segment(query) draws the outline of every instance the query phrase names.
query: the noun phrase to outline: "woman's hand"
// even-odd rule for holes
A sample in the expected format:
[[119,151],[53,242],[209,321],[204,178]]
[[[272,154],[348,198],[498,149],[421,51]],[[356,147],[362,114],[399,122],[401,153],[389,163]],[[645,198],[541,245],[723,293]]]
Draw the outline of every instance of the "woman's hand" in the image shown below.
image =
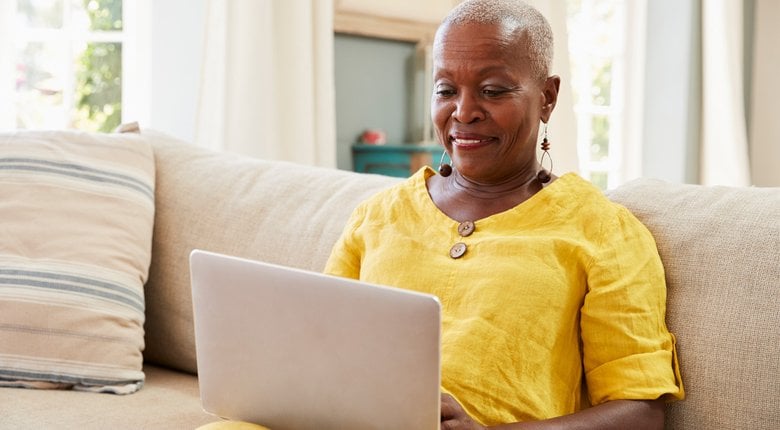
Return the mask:
[[[603,403],[572,414],[542,421],[519,423],[510,423],[490,428],[501,429],[539,429],[597,429],[601,430],[630,428],[634,430],[640,430],[663,429],[665,404],[663,400],[616,400]],[[441,409],[440,430],[487,430],[488,428],[473,420],[464,410],[453,396],[442,393],[441,398]]]
[[467,414],[459,403],[450,394],[442,393],[441,398],[441,411],[440,430],[485,430],[485,427],[476,422]]

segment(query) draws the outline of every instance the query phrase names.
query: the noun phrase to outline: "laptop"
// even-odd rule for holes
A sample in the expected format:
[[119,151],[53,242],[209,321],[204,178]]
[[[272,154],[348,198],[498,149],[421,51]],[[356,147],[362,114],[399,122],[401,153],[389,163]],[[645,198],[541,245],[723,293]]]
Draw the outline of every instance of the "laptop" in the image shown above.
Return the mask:
[[440,418],[440,345],[441,305],[435,296],[367,283],[194,249],[190,256],[191,279],[197,361],[202,406],[207,412],[223,418],[257,423],[274,430],[338,429],[438,429]]

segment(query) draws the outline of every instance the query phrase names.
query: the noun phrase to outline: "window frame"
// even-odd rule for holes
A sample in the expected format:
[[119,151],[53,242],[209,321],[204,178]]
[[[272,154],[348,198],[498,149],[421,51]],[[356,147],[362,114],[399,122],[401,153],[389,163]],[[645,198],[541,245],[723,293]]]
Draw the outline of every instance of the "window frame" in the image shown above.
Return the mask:
[[[612,189],[631,179],[641,176],[641,152],[643,113],[643,101],[644,55],[646,4],[645,0],[580,0],[583,15],[588,18],[585,28],[604,24],[591,18],[590,8],[600,1],[610,1],[615,7],[614,26],[618,35],[613,39],[614,51],[607,53],[598,52],[592,45],[569,43],[569,53],[573,61],[577,63],[577,73],[572,72],[572,86],[578,97],[574,109],[577,125],[577,146],[580,175],[591,180],[594,174],[607,173],[605,189]],[[596,77],[592,74],[593,65],[604,59],[611,61],[610,101],[608,105],[595,105],[590,95]],[[593,134],[592,120],[597,116],[606,116],[609,125],[607,157],[602,160],[594,160],[591,153]]]
[[[59,128],[71,128],[75,103],[76,79],[74,65],[78,55],[72,48],[80,43],[118,43],[122,45],[121,71],[121,90],[122,122],[135,121],[148,123],[149,117],[151,62],[151,0],[123,0],[121,30],[97,31],[76,29],[71,23],[73,0],[62,0],[62,27],[42,29],[28,28],[18,28],[16,23],[17,1],[0,1],[0,98],[11,101],[0,106],[0,129],[17,129],[17,92],[15,86],[16,67],[19,57],[17,48],[30,43],[63,42],[67,47],[67,53],[61,68],[63,79],[62,109],[58,118],[49,120]],[[33,126],[34,129],[51,128],[46,126]]]

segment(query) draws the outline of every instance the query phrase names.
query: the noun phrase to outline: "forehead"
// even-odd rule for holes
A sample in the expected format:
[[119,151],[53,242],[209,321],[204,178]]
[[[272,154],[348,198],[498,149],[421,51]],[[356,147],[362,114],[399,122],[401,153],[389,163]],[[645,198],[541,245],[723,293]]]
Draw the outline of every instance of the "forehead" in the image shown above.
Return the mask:
[[457,64],[477,66],[500,65],[511,68],[527,69],[530,64],[530,59],[526,33],[522,29],[510,25],[502,24],[463,23],[448,25],[437,32],[433,48],[434,68],[441,68]]

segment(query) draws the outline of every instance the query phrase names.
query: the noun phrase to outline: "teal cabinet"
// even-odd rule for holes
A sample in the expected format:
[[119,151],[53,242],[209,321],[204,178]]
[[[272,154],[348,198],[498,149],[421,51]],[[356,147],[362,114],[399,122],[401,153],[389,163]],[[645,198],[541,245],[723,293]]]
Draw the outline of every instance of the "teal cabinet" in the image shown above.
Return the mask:
[[398,177],[408,177],[425,165],[437,167],[444,149],[438,145],[403,144],[397,145],[377,145],[355,144],[352,148],[354,170],[358,172],[379,174]]

